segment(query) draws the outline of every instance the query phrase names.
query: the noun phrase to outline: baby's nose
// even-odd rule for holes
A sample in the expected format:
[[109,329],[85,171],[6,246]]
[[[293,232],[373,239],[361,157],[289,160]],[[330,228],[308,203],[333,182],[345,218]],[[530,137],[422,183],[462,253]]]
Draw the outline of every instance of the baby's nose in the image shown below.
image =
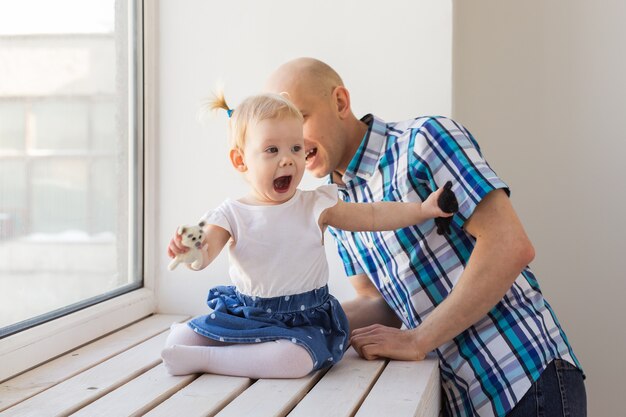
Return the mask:
[[287,157],[283,157],[281,160],[280,166],[284,167],[285,166],[290,166],[294,164],[294,162],[292,158]]

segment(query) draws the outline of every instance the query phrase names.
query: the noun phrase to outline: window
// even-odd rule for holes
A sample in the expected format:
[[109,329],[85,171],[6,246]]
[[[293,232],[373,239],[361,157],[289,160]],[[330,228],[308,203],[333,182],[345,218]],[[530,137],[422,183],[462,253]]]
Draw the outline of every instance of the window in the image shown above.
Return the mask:
[[141,224],[142,178],[140,125],[139,62],[135,54],[140,48],[135,0],[0,0],[0,338],[5,336],[141,287]]

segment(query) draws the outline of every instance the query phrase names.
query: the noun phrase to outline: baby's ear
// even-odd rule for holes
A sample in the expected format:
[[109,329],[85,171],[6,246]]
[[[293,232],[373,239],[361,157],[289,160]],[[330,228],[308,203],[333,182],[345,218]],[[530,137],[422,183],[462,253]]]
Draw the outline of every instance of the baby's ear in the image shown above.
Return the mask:
[[186,227],[184,226],[180,226],[178,229],[178,234],[182,236],[186,231]]
[[247,167],[244,160],[244,156],[243,151],[237,148],[232,148],[229,154],[231,162],[234,168],[243,173],[243,172],[247,171]]

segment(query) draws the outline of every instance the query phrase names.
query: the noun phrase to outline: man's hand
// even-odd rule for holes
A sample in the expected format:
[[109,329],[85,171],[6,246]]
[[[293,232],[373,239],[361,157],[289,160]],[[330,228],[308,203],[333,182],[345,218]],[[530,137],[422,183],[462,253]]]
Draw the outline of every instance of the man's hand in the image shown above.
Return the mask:
[[387,358],[399,360],[416,361],[423,360],[426,356],[427,352],[423,352],[419,346],[417,337],[418,333],[417,329],[407,330],[402,330],[395,328],[376,324],[370,326],[354,330],[351,335],[351,345],[362,358],[369,360],[380,358]]

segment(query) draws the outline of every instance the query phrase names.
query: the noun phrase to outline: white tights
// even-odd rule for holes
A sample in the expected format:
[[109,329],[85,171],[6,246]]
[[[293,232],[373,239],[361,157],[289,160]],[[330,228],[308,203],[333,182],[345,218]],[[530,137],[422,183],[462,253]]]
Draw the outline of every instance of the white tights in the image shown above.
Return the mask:
[[194,373],[208,373],[255,378],[300,378],[310,373],[313,368],[313,362],[305,348],[287,340],[280,340],[268,342],[249,344],[229,344],[220,342],[198,335],[186,324],[175,323],[172,326],[161,356],[168,372],[172,375],[184,375]]

